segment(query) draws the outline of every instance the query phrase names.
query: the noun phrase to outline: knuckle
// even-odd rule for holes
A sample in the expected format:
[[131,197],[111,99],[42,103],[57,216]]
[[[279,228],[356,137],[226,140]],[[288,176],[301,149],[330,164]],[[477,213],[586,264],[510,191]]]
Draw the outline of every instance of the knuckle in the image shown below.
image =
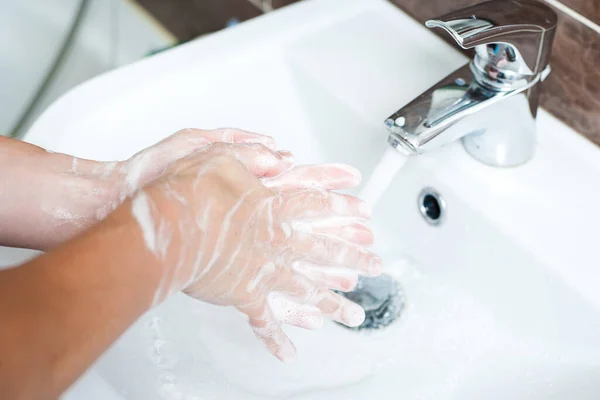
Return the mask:
[[204,134],[205,132],[205,131],[195,128],[183,128],[176,132],[175,134]]
[[235,131],[234,129],[226,128],[222,128],[217,130],[216,129],[216,134],[220,136],[222,140],[223,140],[227,142],[233,142],[233,139],[235,135]]
[[222,153],[226,153],[230,151],[231,147],[231,145],[223,142],[212,142],[208,147],[208,151],[212,151]]

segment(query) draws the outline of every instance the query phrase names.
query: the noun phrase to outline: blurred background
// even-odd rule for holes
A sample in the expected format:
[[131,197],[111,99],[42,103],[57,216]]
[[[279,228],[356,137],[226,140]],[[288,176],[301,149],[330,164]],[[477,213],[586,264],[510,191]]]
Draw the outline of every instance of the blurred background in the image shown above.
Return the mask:
[[[0,45],[0,135],[20,137],[40,114],[56,99],[74,86],[102,73],[203,35],[220,30],[300,0],[0,0],[0,32],[3,38]],[[554,8],[560,19],[552,59],[553,72],[545,83],[541,98],[542,106],[600,146],[600,67],[600,0],[540,0]],[[466,6],[481,0],[389,0],[420,22],[454,9]]]
[[61,95],[76,85],[106,71],[139,59],[151,53],[176,43],[176,39],[136,3],[125,0],[0,0],[0,34],[5,39],[0,41],[0,133],[9,136],[20,136],[42,111]]
[[[0,33],[4,39],[0,43],[0,135],[21,137],[40,114],[56,99],[73,87],[99,74],[148,56],[199,36],[225,28],[274,8],[272,1],[252,0],[9,0],[0,0]],[[284,5],[286,1],[279,1],[279,6]]]
[[[5,39],[0,42],[0,135],[19,137],[26,131],[34,120],[56,99],[73,87],[99,74],[142,58],[198,36],[221,29],[262,13],[263,3],[237,2],[243,6],[239,7],[227,0],[184,2],[176,0],[135,1],[131,0],[0,0],[0,33]],[[164,21],[160,22],[148,10],[160,16]]]

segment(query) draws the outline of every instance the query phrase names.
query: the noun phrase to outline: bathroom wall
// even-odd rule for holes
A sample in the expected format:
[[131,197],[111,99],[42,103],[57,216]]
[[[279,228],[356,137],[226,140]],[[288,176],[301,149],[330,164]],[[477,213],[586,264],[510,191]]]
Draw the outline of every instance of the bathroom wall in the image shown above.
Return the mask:
[[0,2],[0,36],[5,39],[0,41],[0,79],[2,90],[0,97],[0,134],[8,133],[18,120],[20,115],[43,80],[52,62],[53,57],[58,51],[67,34],[70,24],[77,10],[77,0],[24,0],[17,2]]
[[145,8],[182,42],[193,39],[199,36],[225,28],[233,20],[243,21],[262,14],[262,0],[135,0]]
[[[593,142],[600,145],[600,0],[540,0],[551,6],[558,12],[559,22],[551,60],[553,72],[544,84],[541,101],[543,107],[584,135]],[[241,21],[300,0],[136,0],[146,8],[181,40],[187,40],[202,34],[223,28],[232,17]],[[479,0],[388,0],[421,22],[457,8],[480,2]],[[452,41],[449,37],[436,30],[445,40]]]
[[17,121],[21,120],[55,61],[80,5],[80,0],[24,0],[4,2],[0,0],[0,31],[7,40],[0,41],[1,58],[0,67],[0,135],[22,134],[46,108],[60,96],[75,86],[97,75],[119,66],[138,60],[151,52],[173,44],[175,39],[149,16],[145,10],[129,0],[90,0],[70,49],[66,53],[47,88],[18,132],[14,132]]

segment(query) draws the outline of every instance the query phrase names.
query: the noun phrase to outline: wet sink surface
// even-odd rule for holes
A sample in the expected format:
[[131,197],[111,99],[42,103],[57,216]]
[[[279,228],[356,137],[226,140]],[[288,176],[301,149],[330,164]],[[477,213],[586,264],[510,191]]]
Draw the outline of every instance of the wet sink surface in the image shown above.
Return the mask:
[[[64,398],[73,399],[105,398],[160,399],[248,398],[355,399],[499,399],[596,398],[600,390],[600,260],[594,249],[600,217],[586,211],[591,200],[600,198],[600,151],[541,110],[539,120],[539,146],[534,161],[522,167],[504,170],[492,169],[470,158],[458,143],[410,161],[396,177],[375,210],[373,225],[377,235],[377,249],[386,260],[388,272],[400,281],[408,301],[403,317],[385,331],[357,333],[331,323],[318,332],[287,329],[299,349],[299,361],[283,366],[265,352],[237,313],[176,296],[141,318]],[[465,58],[385,1],[321,0],[296,5],[93,80],[62,98],[42,116],[27,135],[26,140],[56,150],[96,159],[122,159],[184,127],[212,128],[234,126],[274,135],[280,147],[294,150],[299,163],[346,162],[359,167],[367,179],[387,148],[382,120],[464,62]],[[447,219],[440,227],[429,226],[418,212],[417,197],[427,185],[442,193],[448,205]]]

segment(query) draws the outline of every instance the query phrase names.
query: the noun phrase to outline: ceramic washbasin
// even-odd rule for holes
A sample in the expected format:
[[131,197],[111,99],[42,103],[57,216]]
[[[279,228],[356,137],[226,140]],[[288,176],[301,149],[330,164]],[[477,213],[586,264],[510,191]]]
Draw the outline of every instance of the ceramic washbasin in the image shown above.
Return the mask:
[[[65,399],[250,399],[273,398],[316,399],[594,399],[600,396],[600,264],[597,247],[600,216],[593,208],[600,198],[600,151],[543,110],[539,112],[537,153],[532,161],[518,168],[494,169],[473,160],[458,142],[411,160],[396,176],[376,208],[373,219],[378,251],[386,260],[388,272],[399,280],[406,294],[406,309],[398,322],[383,331],[356,333],[329,322],[320,332],[286,329],[298,347],[299,359],[295,364],[281,364],[265,352],[236,312],[203,304],[179,294],[139,319],[66,395]],[[384,0],[314,0],[301,3],[96,78],[70,92],[47,110],[26,135],[26,141],[81,157],[109,160],[124,158],[184,127],[241,127],[275,136],[280,147],[293,150],[299,163],[344,162],[356,165],[367,179],[388,147],[382,120],[467,60],[460,54]],[[429,226],[418,211],[417,198],[423,187],[434,187],[447,201],[447,219],[439,226]]]

